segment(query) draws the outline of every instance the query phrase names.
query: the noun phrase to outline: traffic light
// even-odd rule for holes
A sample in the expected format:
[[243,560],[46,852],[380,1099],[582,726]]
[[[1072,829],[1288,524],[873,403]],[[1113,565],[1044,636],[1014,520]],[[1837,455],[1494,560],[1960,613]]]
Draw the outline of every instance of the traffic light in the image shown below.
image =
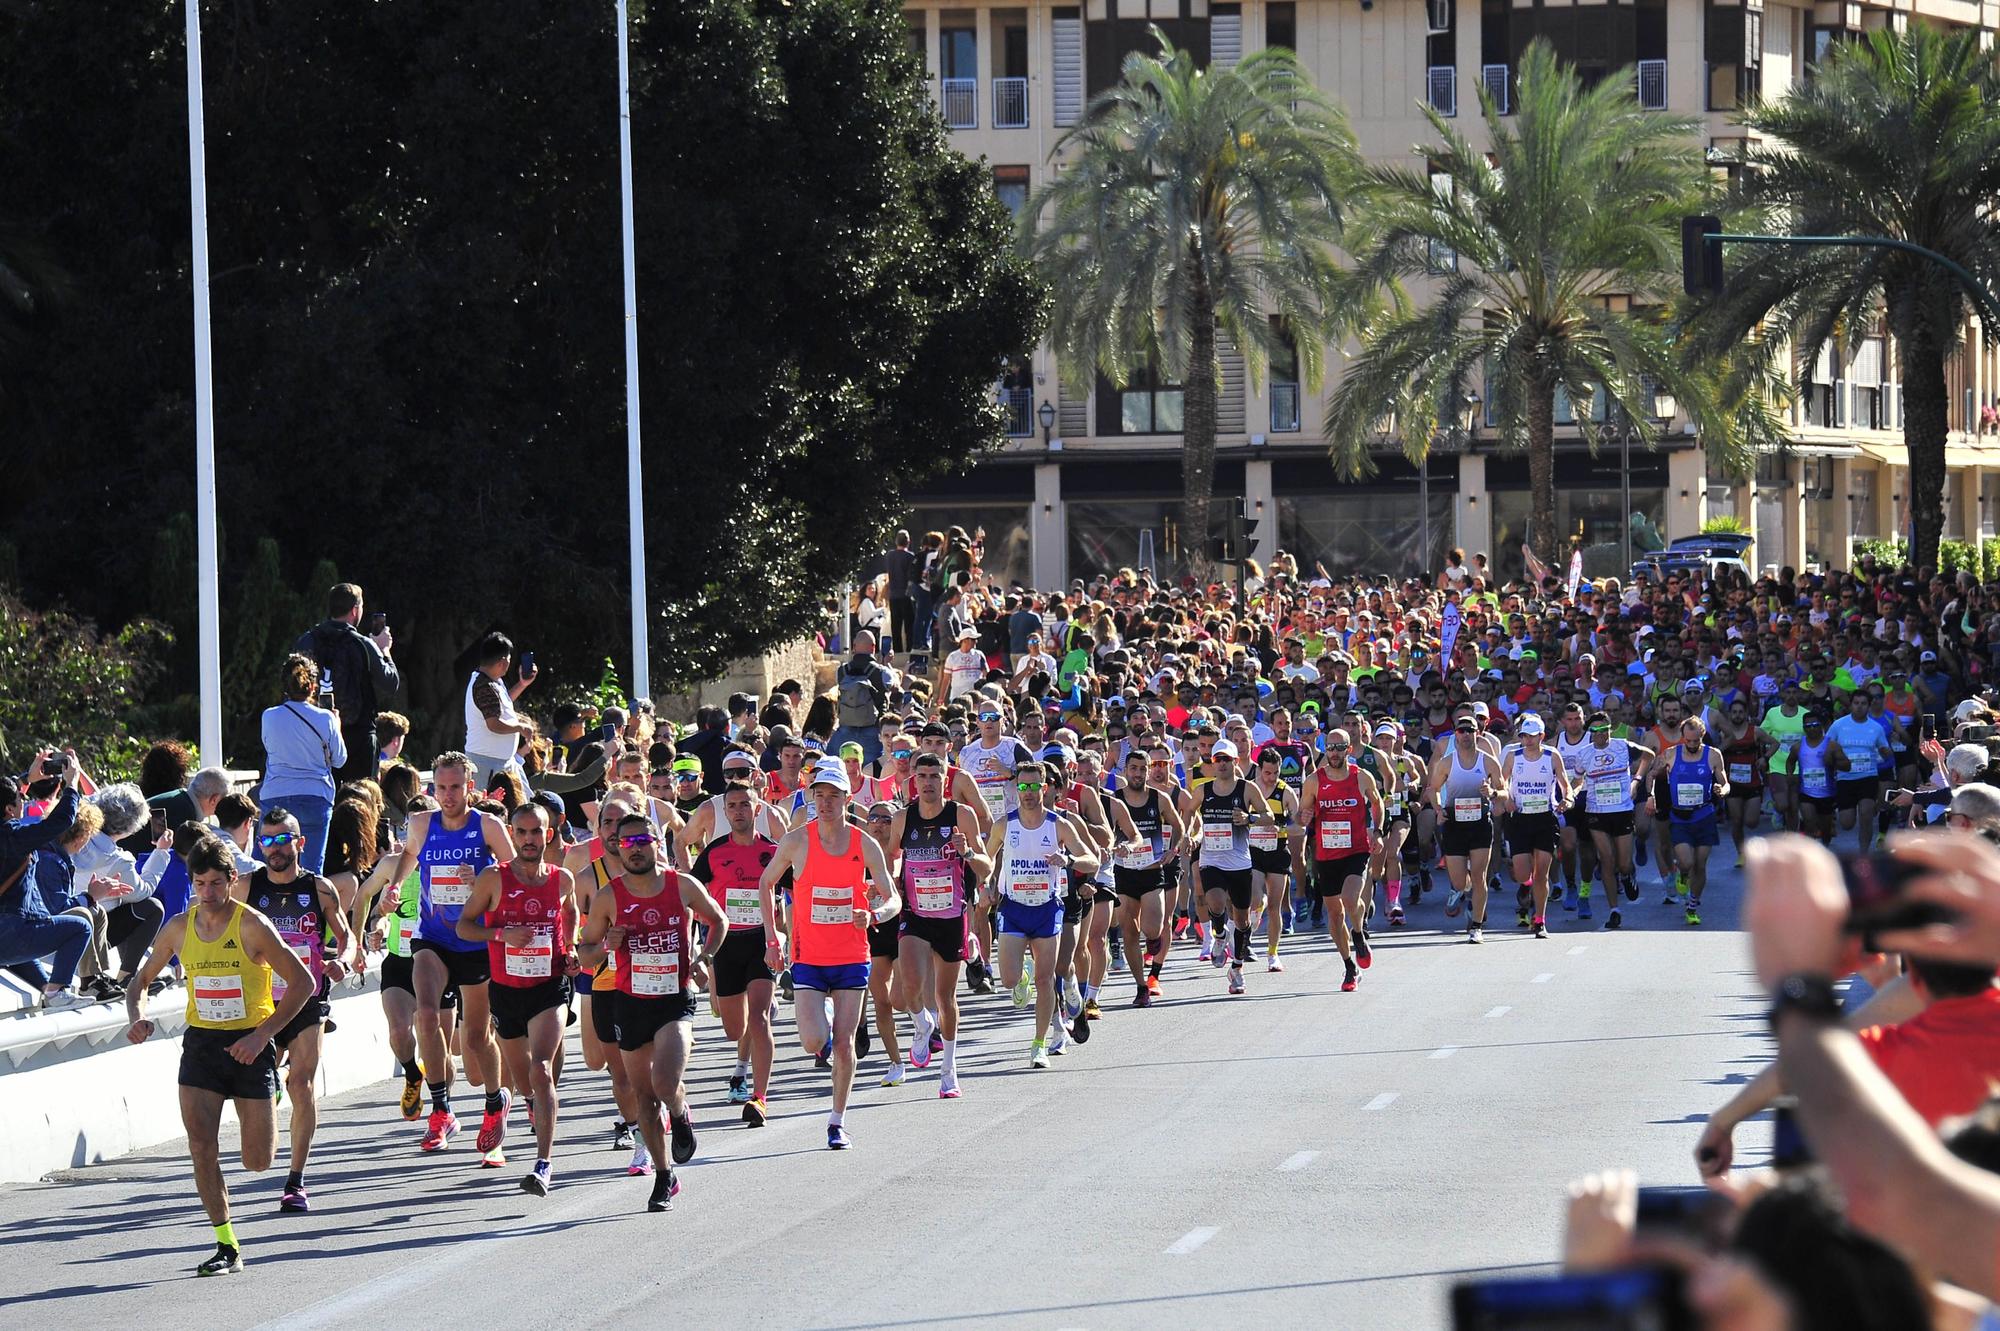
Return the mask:
[[1684,289],[1688,296],[1721,295],[1725,287],[1722,243],[1718,237],[1722,230],[1720,218],[1712,215],[1684,216],[1682,224],[1682,254]]
[[1233,563],[1233,554],[1229,538],[1225,535],[1217,535],[1209,537],[1207,553],[1211,563],[1219,565]]
[[1258,545],[1259,531],[1263,518],[1263,506],[1261,502],[1254,503],[1246,498],[1243,502],[1243,513],[1241,525],[1242,546],[1246,554],[1254,552]]

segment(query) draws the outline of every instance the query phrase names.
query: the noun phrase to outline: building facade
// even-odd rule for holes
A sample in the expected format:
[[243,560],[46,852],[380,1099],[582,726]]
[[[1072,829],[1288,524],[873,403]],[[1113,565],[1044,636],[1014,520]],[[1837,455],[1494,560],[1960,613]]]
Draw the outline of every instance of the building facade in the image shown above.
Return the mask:
[[[989,163],[997,193],[1016,212],[1051,170],[1053,147],[1133,50],[1150,49],[1153,24],[1207,65],[1227,64],[1267,45],[1294,48],[1323,91],[1344,107],[1365,154],[1407,158],[1430,131],[1420,108],[1428,103],[1478,136],[1482,86],[1506,109],[1521,51],[1539,36],[1590,77],[1632,66],[1643,106],[1699,118],[1714,161],[1733,160],[1747,133],[1732,115],[1750,96],[1781,97],[1842,36],[1915,21],[2000,30],[2000,0],[1893,0],[1892,4],[1820,3],[1804,6],[1734,0],[1090,0],[1082,4],[967,6],[917,2],[905,6],[911,48],[921,53],[937,106],[961,151]],[[1638,541],[1693,533],[1709,515],[1732,514],[1751,524],[1758,564],[1846,566],[1858,541],[1908,532],[1908,493],[1894,347],[1878,328],[1822,351],[1789,414],[1790,444],[1763,457],[1747,484],[1711,468],[1692,429],[1665,399],[1658,446],[1622,448],[1618,429],[1594,457],[1579,439],[1578,411],[1604,422],[1605,402],[1558,404],[1558,522],[1584,536],[1595,574],[1618,571],[1628,528]],[[913,527],[985,526],[988,567],[1039,587],[1160,556],[1178,544],[1180,389],[1171,383],[1065,382],[1047,347],[1025,348],[995,383],[1011,432],[1006,449],[968,474],[914,496]],[[1275,363],[1263,383],[1250,383],[1239,358],[1224,347],[1215,494],[1260,519],[1254,555],[1266,560],[1280,548],[1333,570],[1416,571],[1453,546],[1488,551],[1502,574],[1517,572],[1528,506],[1526,458],[1500,451],[1476,406],[1467,447],[1432,457],[1423,473],[1398,454],[1381,455],[1376,475],[1351,484],[1333,474],[1323,440],[1323,395],[1305,391],[1294,367]],[[1945,536],[1974,541],[2000,534],[2000,348],[1975,320],[1953,365]]]

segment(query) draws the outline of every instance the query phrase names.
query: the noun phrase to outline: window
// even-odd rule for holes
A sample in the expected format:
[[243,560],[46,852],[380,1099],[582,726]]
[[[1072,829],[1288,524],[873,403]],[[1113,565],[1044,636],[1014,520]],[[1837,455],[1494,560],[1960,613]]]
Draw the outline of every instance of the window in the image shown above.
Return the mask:
[[1025,205],[1029,191],[1029,169],[1025,166],[997,166],[992,169],[995,191],[1000,200],[1018,220]]
[[1026,128],[1029,124],[1028,88],[1028,33],[1022,11],[1004,11],[995,13],[996,41],[999,63],[993,79],[993,127],[998,128]]
[[1097,398],[1099,435],[1179,434],[1183,429],[1184,395],[1180,385],[1163,380],[1155,369],[1149,366],[1135,370],[1121,389],[1099,375]]
[[1872,469],[1850,467],[1850,501],[1851,535],[1858,537],[1878,535],[1876,508],[1877,472]]
[[1729,110],[1744,105],[1758,94],[1763,40],[1763,11],[1747,3],[1721,4],[1708,0],[1704,4],[1704,51],[1708,74],[1707,107],[1711,110]]
[[1083,26],[1078,10],[1074,8],[1058,8],[1053,11],[1051,67],[1054,123],[1059,127],[1074,125],[1080,119],[1083,103],[1084,60],[1083,55]]
[[940,95],[942,114],[947,127],[957,129],[975,128],[977,124],[977,42],[975,29],[968,27],[949,27],[940,29],[939,41]]
[[[1428,240],[1427,269],[1431,274],[1444,274],[1458,271],[1458,256],[1455,249],[1436,240]],[[1439,207],[1433,211],[1440,220],[1445,217],[1454,194],[1455,183],[1451,177],[1433,166],[1429,172],[1429,181],[1433,194],[1439,201]]]
[[998,388],[999,401],[1006,419],[1006,434],[1016,437],[1032,436],[1035,427],[1033,394],[1034,382],[1030,361],[1025,355],[1008,358],[1004,364]]
[[1218,68],[1233,66],[1240,61],[1242,53],[1242,24],[1240,4],[1215,4],[1210,7],[1211,66]]
[[907,39],[910,51],[920,63],[924,60],[926,37],[926,21],[923,11],[903,11],[907,29]]
[[1274,315],[1272,323],[1282,342],[1271,354],[1268,368],[1270,407],[1270,432],[1287,433],[1300,431],[1300,386],[1297,355],[1295,346]]
[[1296,3],[1284,2],[1267,4],[1265,9],[1266,19],[1265,45],[1297,50]]

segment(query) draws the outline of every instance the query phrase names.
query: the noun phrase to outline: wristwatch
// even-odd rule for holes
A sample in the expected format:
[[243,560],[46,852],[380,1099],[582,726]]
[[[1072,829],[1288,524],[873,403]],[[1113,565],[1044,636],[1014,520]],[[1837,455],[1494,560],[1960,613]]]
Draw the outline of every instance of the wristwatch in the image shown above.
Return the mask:
[[1821,974],[1795,973],[1781,978],[1773,988],[1773,999],[1768,1018],[1774,1031],[1782,1015],[1789,1011],[1796,1011],[1820,1021],[1835,1021],[1841,1016],[1841,1004],[1830,977]]

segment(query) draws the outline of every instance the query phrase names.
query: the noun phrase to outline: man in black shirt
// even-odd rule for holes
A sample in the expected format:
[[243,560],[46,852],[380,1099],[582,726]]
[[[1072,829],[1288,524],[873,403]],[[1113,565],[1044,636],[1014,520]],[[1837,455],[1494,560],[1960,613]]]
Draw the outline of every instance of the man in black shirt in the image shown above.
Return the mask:
[[894,548],[883,556],[884,569],[887,574],[891,646],[891,652],[908,652],[915,625],[915,612],[912,588],[921,569],[921,559],[910,548],[910,534],[906,529],[896,532]]
[[391,657],[393,637],[385,620],[371,638],[359,630],[364,615],[363,592],[357,585],[344,583],[332,587],[327,594],[327,619],[303,635],[291,648],[314,659],[324,675],[330,673],[334,698],[343,719],[342,733],[348,755],[347,763],[333,774],[337,782],[375,777],[378,750],[374,719],[378,711],[392,702],[401,685],[400,674]]

